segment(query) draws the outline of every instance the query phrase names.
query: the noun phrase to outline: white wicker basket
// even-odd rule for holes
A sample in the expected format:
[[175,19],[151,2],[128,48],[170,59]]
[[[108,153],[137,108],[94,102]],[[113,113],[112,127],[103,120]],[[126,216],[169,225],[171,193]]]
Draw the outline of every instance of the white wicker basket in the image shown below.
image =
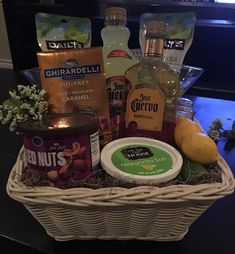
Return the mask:
[[144,186],[128,189],[115,187],[111,188],[103,188],[94,190],[87,188],[74,188],[65,190],[53,187],[27,187],[20,180],[21,173],[24,166],[23,158],[24,152],[22,148],[16,162],[12,170],[7,183],[7,191],[10,197],[22,203],[28,210],[45,229],[48,234],[55,239],[61,241],[76,239],[86,240],[91,239],[110,239],[129,240],[133,239],[144,240],[170,241],[182,239],[187,232],[189,227],[214,201],[234,192],[234,179],[231,171],[225,161],[220,157],[219,162],[222,169],[222,183],[202,184],[193,186],[189,185],[177,185],[159,188],[155,186]]

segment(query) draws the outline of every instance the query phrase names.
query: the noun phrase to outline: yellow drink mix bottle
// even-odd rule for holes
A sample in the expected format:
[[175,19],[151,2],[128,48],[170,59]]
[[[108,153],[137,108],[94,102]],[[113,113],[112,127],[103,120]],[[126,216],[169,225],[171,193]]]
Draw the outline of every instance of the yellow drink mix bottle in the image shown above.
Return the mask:
[[128,42],[130,35],[130,30],[126,26],[126,9],[118,7],[110,7],[105,10],[105,27],[101,30],[101,35],[103,42],[103,51],[104,65],[109,105],[111,122],[111,126],[113,139],[119,138],[119,127],[121,119],[120,119],[123,112],[123,104],[126,100],[126,98],[128,91],[128,80],[124,80],[124,74],[126,70],[138,62],[136,57],[132,53],[128,46]]

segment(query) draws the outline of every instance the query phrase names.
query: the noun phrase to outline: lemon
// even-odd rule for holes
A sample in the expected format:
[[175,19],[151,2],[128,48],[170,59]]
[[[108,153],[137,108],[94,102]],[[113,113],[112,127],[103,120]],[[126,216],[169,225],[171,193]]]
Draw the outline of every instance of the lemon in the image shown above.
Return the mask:
[[184,154],[191,160],[200,163],[204,165],[207,165],[218,161],[218,150],[217,146],[213,140],[207,135],[201,132],[193,132],[185,137],[182,142],[182,146],[181,147]]
[[201,130],[200,126],[195,122],[182,116],[178,116],[177,118],[176,125],[174,131],[174,138],[175,142],[179,148],[181,148],[182,142],[185,137],[190,134],[194,132],[200,132]]

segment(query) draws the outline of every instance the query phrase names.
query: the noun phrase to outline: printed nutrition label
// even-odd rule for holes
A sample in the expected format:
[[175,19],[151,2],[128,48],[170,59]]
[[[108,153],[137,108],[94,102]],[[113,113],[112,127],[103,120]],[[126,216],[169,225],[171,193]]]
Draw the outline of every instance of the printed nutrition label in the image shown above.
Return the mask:
[[100,155],[99,138],[99,135],[98,131],[90,135],[91,154],[92,164],[92,168],[96,167],[99,163]]

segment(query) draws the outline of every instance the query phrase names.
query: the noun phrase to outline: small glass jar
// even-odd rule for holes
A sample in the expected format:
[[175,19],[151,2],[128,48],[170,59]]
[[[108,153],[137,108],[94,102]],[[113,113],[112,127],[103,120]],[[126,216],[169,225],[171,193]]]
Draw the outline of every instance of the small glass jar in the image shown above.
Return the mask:
[[191,120],[193,120],[195,115],[195,111],[193,109],[193,103],[190,99],[182,97],[179,97],[178,100],[176,110],[176,115],[178,116],[180,115]]

